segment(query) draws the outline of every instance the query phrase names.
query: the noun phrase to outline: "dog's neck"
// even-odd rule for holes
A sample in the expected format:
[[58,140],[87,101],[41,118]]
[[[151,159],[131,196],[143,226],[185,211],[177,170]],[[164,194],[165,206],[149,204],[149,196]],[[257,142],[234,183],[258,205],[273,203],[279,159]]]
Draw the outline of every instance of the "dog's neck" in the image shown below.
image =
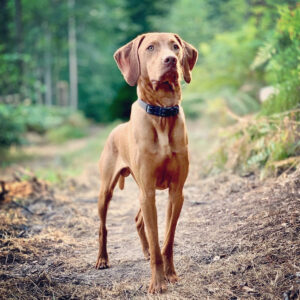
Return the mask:
[[154,88],[152,82],[147,78],[139,78],[137,88],[137,94],[139,99],[141,99],[148,104],[164,107],[168,107],[172,106],[179,105],[181,100],[181,90],[180,83],[172,86],[168,84],[160,84]]

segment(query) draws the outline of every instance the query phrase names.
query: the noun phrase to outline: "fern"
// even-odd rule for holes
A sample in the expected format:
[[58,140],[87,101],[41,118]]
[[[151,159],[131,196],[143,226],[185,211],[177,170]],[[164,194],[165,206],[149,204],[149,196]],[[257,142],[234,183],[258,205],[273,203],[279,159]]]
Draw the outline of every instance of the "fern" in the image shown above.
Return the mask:
[[259,48],[255,58],[254,59],[254,60],[250,67],[252,71],[253,70],[254,70],[261,66],[270,60],[275,53],[276,55],[276,50],[273,44],[274,43],[266,42],[264,45]]

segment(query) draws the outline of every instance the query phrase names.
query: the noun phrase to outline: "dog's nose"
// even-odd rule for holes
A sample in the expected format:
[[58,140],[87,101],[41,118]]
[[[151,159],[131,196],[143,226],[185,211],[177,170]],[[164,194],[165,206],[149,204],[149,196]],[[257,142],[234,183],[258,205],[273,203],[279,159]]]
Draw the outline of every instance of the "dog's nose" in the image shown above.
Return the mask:
[[176,65],[177,61],[177,58],[174,56],[169,56],[164,59],[164,64],[167,65]]

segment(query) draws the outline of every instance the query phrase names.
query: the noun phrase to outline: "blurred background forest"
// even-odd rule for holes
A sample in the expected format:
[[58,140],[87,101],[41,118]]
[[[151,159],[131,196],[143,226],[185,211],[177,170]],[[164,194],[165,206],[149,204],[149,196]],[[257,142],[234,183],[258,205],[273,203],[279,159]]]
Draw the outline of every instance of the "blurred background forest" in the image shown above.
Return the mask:
[[145,0],[88,0],[84,1],[68,0],[0,0],[0,145],[1,165],[6,166],[7,154],[14,146],[29,143],[28,132],[46,136],[49,142],[59,143],[71,138],[86,136],[90,122],[109,123],[119,119],[128,119],[131,104],[136,98],[135,88],[127,86],[114,61],[112,55],[117,48],[143,32],[160,31],[176,32],[185,40],[193,44],[199,51],[199,60],[193,72],[192,84],[183,86],[183,104],[188,119],[206,119],[223,127],[228,124],[228,130],[221,133],[221,141],[214,154],[214,165],[209,167],[209,173],[226,167],[244,171],[265,167],[268,173],[274,173],[282,166],[290,168],[299,162],[300,144],[299,140],[300,66],[300,6],[297,0],[282,1],[278,0]]

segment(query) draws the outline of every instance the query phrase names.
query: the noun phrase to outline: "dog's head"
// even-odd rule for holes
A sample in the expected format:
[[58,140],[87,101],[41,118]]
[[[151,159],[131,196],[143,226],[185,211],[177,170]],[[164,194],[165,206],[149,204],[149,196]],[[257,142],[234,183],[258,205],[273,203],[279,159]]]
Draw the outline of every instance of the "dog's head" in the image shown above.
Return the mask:
[[191,80],[191,72],[197,60],[198,52],[194,47],[180,38],[177,34],[169,33],[147,33],[139,36],[115,52],[114,57],[127,83],[132,86],[136,85],[140,77],[145,78],[152,83],[153,89],[157,89],[161,86],[168,85],[172,88],[174,85],[178,85],[179,78],[182,71],[184,79],[188,84]]

